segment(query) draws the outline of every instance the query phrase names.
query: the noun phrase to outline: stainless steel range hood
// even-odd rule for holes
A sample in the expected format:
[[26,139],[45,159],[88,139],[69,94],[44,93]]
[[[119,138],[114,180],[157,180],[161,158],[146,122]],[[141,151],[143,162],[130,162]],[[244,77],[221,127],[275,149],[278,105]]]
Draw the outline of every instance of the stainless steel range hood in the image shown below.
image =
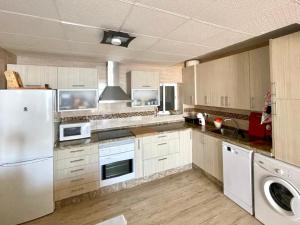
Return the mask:
[[123,90],[119,85],[119,62],[109,61],[107,63],[107,86],[104,90],[99,98],[99,103],[112,103],[131,102],[131,100],[129,97]]

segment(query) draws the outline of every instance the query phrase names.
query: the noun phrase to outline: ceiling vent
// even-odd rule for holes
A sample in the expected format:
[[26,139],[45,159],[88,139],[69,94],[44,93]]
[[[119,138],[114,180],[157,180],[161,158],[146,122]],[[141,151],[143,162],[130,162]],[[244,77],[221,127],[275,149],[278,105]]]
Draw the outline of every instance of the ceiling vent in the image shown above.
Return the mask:
[[130,36],[128,33],[119,32],[108,30],[110,31],[104,31],[104,35],[102,40],[101,43],[113,45],[118,46],[125,47],[127,48],[129,44],[135,37]]

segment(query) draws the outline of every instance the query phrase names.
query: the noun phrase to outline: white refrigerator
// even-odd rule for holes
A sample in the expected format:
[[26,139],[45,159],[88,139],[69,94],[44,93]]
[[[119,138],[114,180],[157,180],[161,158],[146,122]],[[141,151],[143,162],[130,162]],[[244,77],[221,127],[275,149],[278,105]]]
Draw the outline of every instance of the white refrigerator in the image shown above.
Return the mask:
[[29,221],[48,214],[54,211],[53,190],[53,149],[54,145],[53,130],[54,91],[48,90],[0,90],[0,225],[13,225]]

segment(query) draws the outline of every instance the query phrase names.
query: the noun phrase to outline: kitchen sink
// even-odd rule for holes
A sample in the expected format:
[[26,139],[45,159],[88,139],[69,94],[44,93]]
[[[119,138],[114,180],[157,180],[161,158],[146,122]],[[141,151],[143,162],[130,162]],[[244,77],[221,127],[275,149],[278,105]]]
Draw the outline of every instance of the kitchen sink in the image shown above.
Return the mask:
[[249,140],[248,134],[244,131],[242,130],[238,130],[226,128],[220,128],[222,129],[217,129],[210,131],[212,132],[216,134],[217,134],[221,135],[225,137],[237,139],[241,140],[245,140],[245,141]]

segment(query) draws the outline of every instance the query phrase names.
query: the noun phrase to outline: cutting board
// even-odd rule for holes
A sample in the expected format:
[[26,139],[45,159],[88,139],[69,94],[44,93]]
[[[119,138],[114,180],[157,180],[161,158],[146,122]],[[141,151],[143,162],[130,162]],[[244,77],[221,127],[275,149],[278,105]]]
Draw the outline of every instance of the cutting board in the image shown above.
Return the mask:
[[137,137],[141,137],[153,135],[159,133],[156,130],[150,127],[137,127],[135,128],[131,128],[130,131]]

